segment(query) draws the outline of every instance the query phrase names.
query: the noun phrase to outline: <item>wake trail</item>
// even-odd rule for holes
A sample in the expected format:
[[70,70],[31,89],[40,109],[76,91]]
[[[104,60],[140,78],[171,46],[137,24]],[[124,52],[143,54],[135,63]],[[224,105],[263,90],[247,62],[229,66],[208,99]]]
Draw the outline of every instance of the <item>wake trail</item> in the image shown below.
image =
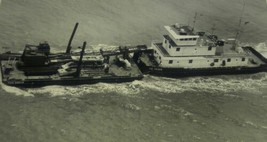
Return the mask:
[[14,94],[18,96],[26,96],[24,97],[28,96],[26,97],[32,96],[30,97],[34,96],[34,95],[30,93],[19,88],[6,85],[2,82],[2,76],[0,75],[1,76],[0,79],[0,85],[3,90],[9,93]]

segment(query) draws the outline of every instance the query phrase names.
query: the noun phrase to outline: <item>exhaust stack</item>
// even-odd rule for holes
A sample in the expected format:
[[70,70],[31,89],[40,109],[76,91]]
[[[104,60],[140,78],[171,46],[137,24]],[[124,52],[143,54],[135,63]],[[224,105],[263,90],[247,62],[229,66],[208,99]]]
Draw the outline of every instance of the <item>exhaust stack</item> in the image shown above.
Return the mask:
[[67,54],[69,54],[71,50],[71,44],[74,36],[76,32],[77,28],[79,24],[78,22],[76,23],[70,38],[68,44],[66,51]]

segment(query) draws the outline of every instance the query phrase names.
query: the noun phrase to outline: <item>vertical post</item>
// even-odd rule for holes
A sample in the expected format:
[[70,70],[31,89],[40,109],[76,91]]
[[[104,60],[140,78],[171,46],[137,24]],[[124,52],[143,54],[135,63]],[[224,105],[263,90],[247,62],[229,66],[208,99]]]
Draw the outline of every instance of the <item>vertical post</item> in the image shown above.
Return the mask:
[[67,54],[69,54],[71,50],[71,44],[74,36],[76,32],[77,28],[79,24],[80,23],[76,23],[70,38],[68,44],[66,51]]
[[211,34],[214,34],[215,29],[216,30],[215,26],[217,25],[213,24],[213,28],[212,26],[211,31],[212,31]]
[[81,72],[81,68],[83,56],[85,51],[86,43],[85,41],[83,44],[82,51],[80,53],[80,58],[77,66],[77,70],[76,73],[77,77],[79,77]]
[[193,22],[193,26],[192,31],[194,31],[197,20],[198,16],[201,17],[199,16],[203,16],[203,14],[198,14],[200,13],[195,12],[195,14]]
[[243,25],[241,25],[243,21],[243,17],[245,8],[245,3],[246,5],[245,0],[243,0],[243,4],[242,11],[241,15],[239,19],[238,27],[235,37],[235,41],[233,45],[233,47],[235,50],[238,43],[238,41],[240,37],[240,35],[242,31],[242,27],[241,26]]
[[192,31],[194,31],[195,26],[198,13],[196,11],[195,14],[193,23],[193,27]]

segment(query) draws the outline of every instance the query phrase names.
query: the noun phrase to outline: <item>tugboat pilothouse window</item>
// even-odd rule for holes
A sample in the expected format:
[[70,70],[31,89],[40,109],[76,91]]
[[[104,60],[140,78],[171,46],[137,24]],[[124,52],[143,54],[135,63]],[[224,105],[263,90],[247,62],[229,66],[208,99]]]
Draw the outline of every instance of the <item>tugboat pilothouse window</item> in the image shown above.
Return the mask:
[[229,58],[228,57],[227,62],[231,62],[231,59]]
[[173,60],[169,60],[169,64],[172,64],[173,62]]
[[242,58],[242,61],[245,61],[245,58]]
[[212,46],[209,46],[208,49],[209,51],[212,50]]
[[193,63],[193,60],[189,60],[189,63]]
[[176,48],[176,51],[180,51],[180,48]]

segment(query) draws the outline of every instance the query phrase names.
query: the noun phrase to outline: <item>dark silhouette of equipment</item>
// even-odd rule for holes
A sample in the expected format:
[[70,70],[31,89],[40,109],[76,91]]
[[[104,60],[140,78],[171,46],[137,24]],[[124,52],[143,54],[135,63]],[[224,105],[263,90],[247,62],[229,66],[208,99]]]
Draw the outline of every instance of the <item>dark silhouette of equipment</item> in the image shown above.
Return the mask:
[[71,50],[71,44],[74,36],[78,27],[79,23],[76,23],[70,38],[68,44],[66,51],[67,54],[69,54]]
[[85,49],[86,46],[86,42],[83,43],[82,51],[80,53],[80,57],[77,68],[76,77],[80,77],[81,69],[82,65],[82,61]]

